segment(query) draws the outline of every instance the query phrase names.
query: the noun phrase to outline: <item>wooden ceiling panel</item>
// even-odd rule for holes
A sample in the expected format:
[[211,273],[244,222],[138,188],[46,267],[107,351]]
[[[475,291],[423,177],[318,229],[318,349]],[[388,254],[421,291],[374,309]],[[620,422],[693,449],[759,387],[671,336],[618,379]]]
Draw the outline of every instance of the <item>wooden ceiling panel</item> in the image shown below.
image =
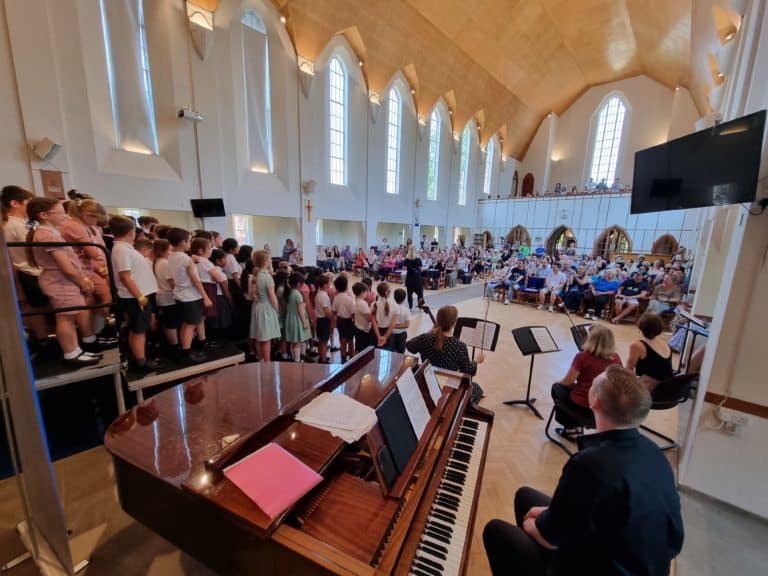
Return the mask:
[[689,86],[690,71],[691,0],[473,0],[272,0],[289,18],[289,27],[299,54],[314,60],[334,35],[354,26],[365,49],[365,71],[371,90],[382,91],[395,72],[411,64],[419,79],[417,105],[419,113],[427,116],[439,97],[452,89],[457,103],[453,119],[457,132],[477,110],[484,110],[483,143],[502,126],[506,128],[505,152],[518,158],[524,153],[542,118],[551,111],[561,114],[591,86],[644,73],[671,88],[680,85]]

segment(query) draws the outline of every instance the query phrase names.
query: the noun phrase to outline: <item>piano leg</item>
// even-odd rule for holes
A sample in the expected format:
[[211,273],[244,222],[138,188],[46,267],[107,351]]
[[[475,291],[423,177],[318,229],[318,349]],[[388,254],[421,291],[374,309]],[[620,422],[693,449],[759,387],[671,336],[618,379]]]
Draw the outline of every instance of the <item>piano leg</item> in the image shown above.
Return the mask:
[[530,357],[531,358],[529,371],[529,375],[525,399],[505,401],[503,403],[507,405],[526,405],[539,419],[544,420],[543,416],[533,404],[536,400],[536,398],[531,398],[530,396],[534,362],[535,354],[531,354]]

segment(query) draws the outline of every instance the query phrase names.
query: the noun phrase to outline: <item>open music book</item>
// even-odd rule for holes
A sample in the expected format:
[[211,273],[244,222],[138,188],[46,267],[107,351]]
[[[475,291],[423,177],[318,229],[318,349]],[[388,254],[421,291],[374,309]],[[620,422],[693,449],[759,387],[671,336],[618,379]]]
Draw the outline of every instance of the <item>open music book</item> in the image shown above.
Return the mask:
[[544,327],[531,327],[531,333],[539,348],[540,352],[549,352],[558,350],[557,346],[548,330]]
[[479,320],[478,319],[474,327],[467,325],[462,326],[459,338],[464,343],[469,346],[486,350],[492,350],[498,327],[496,323]]

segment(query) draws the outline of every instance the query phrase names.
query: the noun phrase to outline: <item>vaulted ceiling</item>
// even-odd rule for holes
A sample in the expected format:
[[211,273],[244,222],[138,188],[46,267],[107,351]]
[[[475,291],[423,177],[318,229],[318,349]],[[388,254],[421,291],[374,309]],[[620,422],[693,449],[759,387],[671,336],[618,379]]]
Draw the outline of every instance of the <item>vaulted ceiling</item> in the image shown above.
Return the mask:
[[504,135],[504,153],[522,158],[542,118],[550,112],[561,114],[589,87],[642,73],[669,87],[688,86],[690,77],[691,0],[450,0],[272,0],[288,19],[288,27],[299,54],[313,60],[335,34],[344,34],[363,63],[370,90],[381,92],[398,70],[403,71],[415,90],[418,112],[426,116],[441,95],[454,110],[454,130],[460,131],[471,116],[481,125],[483,143],[496,131]]

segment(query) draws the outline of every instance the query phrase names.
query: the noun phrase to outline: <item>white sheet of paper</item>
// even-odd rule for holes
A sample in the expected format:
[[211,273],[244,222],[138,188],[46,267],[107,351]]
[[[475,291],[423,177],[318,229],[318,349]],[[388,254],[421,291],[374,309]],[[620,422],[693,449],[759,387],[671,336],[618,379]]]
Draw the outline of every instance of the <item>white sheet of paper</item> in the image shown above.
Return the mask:
[[489,350],[491,349],[496,328],[496,326],[492,323],[478,320],[474,329],[463,328],[460,335],[460,340],[468,346]]
[[400,377],[397,382],[397,387],[403,401],[406,411],[418,439],[420,439],[430,418],[430,415],[425,402],[413,373],[409,368]]
[[536,328],[531,328],[531,332],[541,352],[547,352],[557,350],[557,346],[546,328],[540,327]]
[[374,410],[348,396],[341,394],[333,394],[325,392],[321,394],[306,405],[296,414],[295,419],[311,426],[325,430],[347,442],[353,442],[357,440],[370,430],[378,421]]
[[436,406],[442,394],[441,388],[434,370],[432,365],[429,365],[425,372],[425,378],[430,396],[433,401]]

